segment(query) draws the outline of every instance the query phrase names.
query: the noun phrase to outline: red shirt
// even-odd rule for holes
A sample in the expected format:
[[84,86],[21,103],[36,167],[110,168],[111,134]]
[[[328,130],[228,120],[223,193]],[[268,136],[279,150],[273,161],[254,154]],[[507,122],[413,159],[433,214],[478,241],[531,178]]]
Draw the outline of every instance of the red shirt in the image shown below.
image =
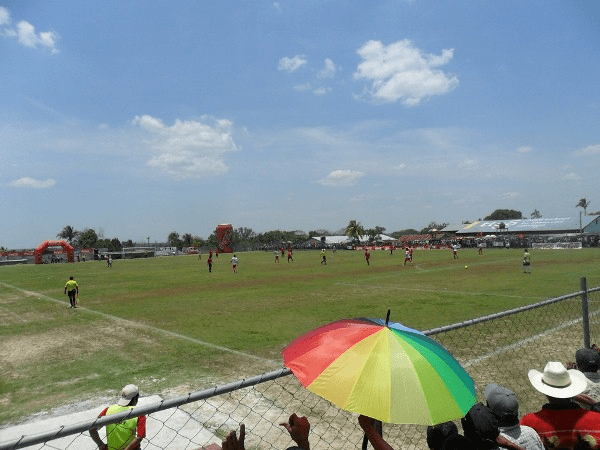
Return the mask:
[[578,405],[574,403],[568,403],[564,405],[545,404],[539,412],[526,414],[521,420],[521,425],[526,425],[531,427],[537,432],[547,449],[549,444],[555,448],[573,448],[578,442],[577,437],[580,436],[591,445],[591,448],[597,448],[600,443],[600,413],[583,409]]

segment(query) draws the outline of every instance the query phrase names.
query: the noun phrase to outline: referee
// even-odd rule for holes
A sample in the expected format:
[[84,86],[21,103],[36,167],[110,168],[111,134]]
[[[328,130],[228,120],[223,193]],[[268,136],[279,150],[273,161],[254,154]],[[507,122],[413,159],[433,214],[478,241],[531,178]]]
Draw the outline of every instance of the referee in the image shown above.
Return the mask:
[[76,294],[78,297],[78,286],[77,282],[73,279],[72,275],[69,280],[65,283],[64,294],[68,294],[70,302],[70,308],[76,308]]

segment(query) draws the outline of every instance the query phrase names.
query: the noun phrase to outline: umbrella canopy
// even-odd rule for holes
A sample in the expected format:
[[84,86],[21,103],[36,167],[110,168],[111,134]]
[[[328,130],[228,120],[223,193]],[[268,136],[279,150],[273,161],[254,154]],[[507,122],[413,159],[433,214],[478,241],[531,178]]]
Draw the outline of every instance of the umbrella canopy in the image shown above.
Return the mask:
[[390,423],[431,425],[463,417],[476,402],[474,383],[468,374],[445,348],[421,332],[387,320],[359,318],[341,320],[325,325],[297,338],[283,350],[284,363],[306,388],[344,409]]

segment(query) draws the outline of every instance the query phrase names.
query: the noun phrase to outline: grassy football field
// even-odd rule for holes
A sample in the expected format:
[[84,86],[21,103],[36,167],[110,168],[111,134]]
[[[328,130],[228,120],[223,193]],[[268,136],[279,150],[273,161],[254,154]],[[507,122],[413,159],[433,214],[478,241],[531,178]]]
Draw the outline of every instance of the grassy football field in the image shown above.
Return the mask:
[[[162,394],[165,398],[282,367],[280,351],[295,337],[329,321],[351,317],[384,317],[390,307],[391,319],[421,331],[579,291],[579,278],[586,276],[590,287],[600,285],[600,249],[532,250],[532,275],[522,274],[521,262],[522,250],[487,249],[479,256],[476,249],[462,249],[455,261],[450,250],[414,251],[414,267],[404,266],[403,252],[373,251],[369,267],[360,251],[328,251],[328,265],[321,265],[319,251],[295,251],[293,264],[283,259],[276,265],[272,252],[239,252],[239,273],[233,274],[229,262],[231,255],[221,254],[208,274],[206,255],[167,257],[132,260],[115,260],[111,269],[103,262],[0,267],[0,406],[0,425],[15,421],[25,415],[72,402],[116,394],[123,385],[132,382],[139,385],[143,395]],[[80,285],[80,308],[70,310],[63,286],[71,274]]]

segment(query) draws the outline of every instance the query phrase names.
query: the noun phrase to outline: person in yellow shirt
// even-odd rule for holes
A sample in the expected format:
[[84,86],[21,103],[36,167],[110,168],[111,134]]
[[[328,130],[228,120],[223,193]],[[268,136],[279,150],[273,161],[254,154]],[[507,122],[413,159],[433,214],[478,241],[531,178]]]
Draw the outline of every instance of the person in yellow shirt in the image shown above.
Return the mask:
[[76,296],[78,296],[78,285],[76,281],[74,279],[72,275],[69,280],[65,283],[64,294],[68,294],[70,302],[70,308],[76,308]]
[[[98,430],[94,428],[90,429],[90,435],[100,450],[140,450],[142,441],[146,436],[146,416],[142,415],[137,417],[129,418],[115,424],[106,425],[106,431],[107,443],[104,443],[100,437]],[[139,389],[136,385],[128,384],[121,390],[121,397],[117,403],[106,408],[99,414],[98,418],[132,409],[137,405],[139,398]]]

